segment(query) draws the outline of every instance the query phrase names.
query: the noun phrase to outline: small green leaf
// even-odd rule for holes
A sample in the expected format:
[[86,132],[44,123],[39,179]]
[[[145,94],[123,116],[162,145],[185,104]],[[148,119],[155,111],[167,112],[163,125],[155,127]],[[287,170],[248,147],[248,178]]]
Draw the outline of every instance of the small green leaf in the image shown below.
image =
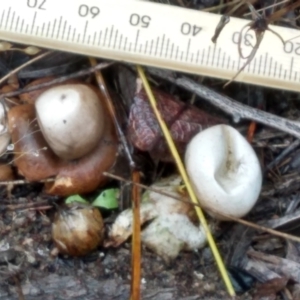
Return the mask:
[[114,209],[118,208],[118,201],[119,193],[119,189],[115,188],[111,188],[113,189],[108,189],[103,191],[92,203],[93,206],[109,209]]
[[65,201],[66,204],[68,204],[76,202],[87,204],[89,202],[87,201],[79,195],[71,195],[73,196],[69,196]]

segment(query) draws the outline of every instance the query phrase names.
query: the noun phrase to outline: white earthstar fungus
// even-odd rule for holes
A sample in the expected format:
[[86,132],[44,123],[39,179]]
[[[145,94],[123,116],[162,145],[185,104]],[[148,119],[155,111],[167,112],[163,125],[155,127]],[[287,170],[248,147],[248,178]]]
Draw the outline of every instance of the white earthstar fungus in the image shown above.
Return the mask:
[[64,159],[69,160],[77,159],[91,152],[98,144],[104,129],[104,122],[103,109],[99,98],[96,92],[90,86],[83,84],[67,84],[51,88],[46,91],[39,96],[35,103],[38,123],[45,139],[56,155]]
[[205,130],[197,134],[189,143],[185,155],[185,165],[191,182],[200,203],[206,211],[213,211],[212,215],[221,220],[226,220],[226,218],[216,214],[218,212],[236,217],[243,217],[253,208],[260,194],[262,183],[262,174],[260,164],[255,152],[251,146],[247,141],[237,130],[230,126],[226,125],[216,125]]
[[[140,217],[141,225],[148,221],[152,221],[142,230],[141,238],[144,245],[163,258],[167,263],[177,257],[180,251],[185,250],[193,250],[201,248],[206,245],[206,236],[202,226],[198,226],[193,223],[196,218],[194,207],[192,205],[176,200],[171,197],[152,191],[146,191],[143,195],[140,210]],[[109,233],[109,239],[106,246],[112,246],[117,247],[127,239],[132,233],[133,216],[132,209],[127,209],[119,214],[114,223]],[[155,183],[151,187],[174,196],[178,197],[182,196],[179,191],[181,180],[180,176],[172,176]]]

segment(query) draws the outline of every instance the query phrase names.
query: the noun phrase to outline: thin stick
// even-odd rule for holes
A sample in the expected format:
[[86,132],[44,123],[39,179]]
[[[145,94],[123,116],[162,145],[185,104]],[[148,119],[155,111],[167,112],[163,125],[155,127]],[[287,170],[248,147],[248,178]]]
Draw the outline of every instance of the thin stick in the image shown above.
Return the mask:
[[[237,218],[229,215],[223,214],[214,210],[210,208],[209,209],[209,210],[224,217],[236,222],[255,229],[259,231],[266,232],[272,235],[289,240],[300,242],[300,237],[285,233],[269,228],[259,225],[256,224],[252,222]],[[194,206],[201,206],[197,203],[192,203],[187,197],[181,196],[183,197],[178,197],[173,194],[170,194],[161,190],[138,183],[132,181],[116,175],[104,171],[103,175],[119,181],[122,181],[130,184],[135,185],[146,190],[148,190],[174,199],[175,200],[190,204]]]
[[219,10],[225,7],[228,7],[240,2],[242,0],[236,0],[229,2],[230,3],[221,4],[211,7],[206,8],[201,10],[202,11],[207,12]]
[[[276,3],[273,4],[262,8],[255,11],[258,12],[264,11],[270,8],[273,8],[280,5],[290,1],[291,0],[283,0],[283,1]],[[244,17],[247,16],[251,15],[251,12],[250,12],[243,14]]]
[[53,182],[56,180],[53,178],[47,178],[49,179],[44,179],[39,181],[35,181],[21,180],[16,180],[4,181],[0,181],[0,186],[15,185],[21,185],[33,183],[40,183]]
[[206,100],[217,108],[222,110],[236,119],[252,120],[270,127],[275,128],[281,131],[288,133],[297,138],[300,138],[300,122],[291,121],[287,119],[268,113],[264,111],[247,106],[236,101],[227,96],[218,93],[213,90],[186,77],[175,78],[169,74],[171,73],[158,69],[148,68],[149,73],[164,79],[177,85],[178,86],[198,95],[200,97]]
[[[140,77],[142,81],[150,103],[162,130],[164,134],[167,143],[183,180],[186,186],[187,190],[192,202],[196,204],[198,201],[188,178],[188,176],[180,157],[178,152],[167,127],[167,126],[158,110],[156,100],[151,89],[143,69],[139,66],[137,66],[137,70]],[[222,277],[228,292],[231,297],[235,296],[235,292],[227,272],[223,261],[215,243],[202,210],[200,207],[196,206],[195,209],[201,224],[206,234],[209,245],[213,254]]]
[[[140,212],[140,190],[137,185],[133,185],[132,191],[133,221],[132,247],[132,273],[131,296],[131,300],[140,300],[140,293],[141,271],[141,235]],[[140,176],[139,172],[135,170],[132,174],[133,182],[138,183],[140,182]]]
[[264,173],[270,170],[280,163],[286,156],[297,148],[300,144],[300,140],[298,139],[293,142],[287,147],[271,162],[267,165],[264,171]]
[[53,52],[51,50],[33,58],[27,62],[23,64],[11,71],[0,79],[0,85],[8,79],[8,78],[17,73],[21,70],[35,62],[47,56]]
[[5,98],[8,97],[12,97],[16,96],[33,91],[47,87],[63,82],[70,79],[84,76],[92,73],[96,71],[96,70],[100,70],[108,67],[112,65],[114,63],[100,63],[96,66],[92,67],[64,76],[60,77],[44,83],[39,84],[23,89],[21,89],[14,91],[6,93],[0,94],[0,100]]
[[[126,155],[126,157],[131,167],[131,168],[135,168],[136,166],[129,149],[128,143],[119,123],[118,119],[117,119],[115,110],[113,104],[113,102],[111,98],[107,88],[103,77],[100,71],[98,70],[94,72],[100,89],[104,96],[108,108],[111,116],[114,122],[115,126],[117,130],[118,136],[121,142]],[[91,64],[93,67],[97,65],[97,63],[96,59],[90,57],[89,59]]]

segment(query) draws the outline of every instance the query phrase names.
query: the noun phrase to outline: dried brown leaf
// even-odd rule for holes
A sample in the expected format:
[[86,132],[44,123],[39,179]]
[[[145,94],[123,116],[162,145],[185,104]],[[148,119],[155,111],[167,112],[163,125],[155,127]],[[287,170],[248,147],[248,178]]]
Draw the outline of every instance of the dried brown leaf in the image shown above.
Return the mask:
[[280,277],[282,278],[275,278],[268,281],[259,285],[256,292],[254,296],[254,299],[261,299],[261,297],[268,297],[268,299],[272,298],[275,294],[275,298],[277,293],[283,289],[286,285],[288,281],[288,278],[284,277]]

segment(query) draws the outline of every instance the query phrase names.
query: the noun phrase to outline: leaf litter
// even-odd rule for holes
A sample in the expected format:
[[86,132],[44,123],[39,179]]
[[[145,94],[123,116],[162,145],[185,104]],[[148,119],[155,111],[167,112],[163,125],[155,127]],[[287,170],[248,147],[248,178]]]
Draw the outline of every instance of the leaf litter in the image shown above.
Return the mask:
[[[0,246],[1,280],[0,291],[1,299],[22,299],[22,292],[25,299],[39,299],[43,294],[49,296],[63,290],[64,298],[58,295],[56,299],[92,299],[96,295],[105,299],[129,299],[130,265],[129,231],[118,237],[118,249],[102,248],[84,258],[72,258],[61,255],[52,258],[53,244],[50,232],[51,224],[56,207],[65,199],[43,193],[43,183],[27,183],[13,166],[14,176],[18,181],[12,182],[11,198],[7,197],[6,187],[2,187],[1,226],[2,240]],[[299,177],[297,136],[283,126],[272,128],[267,120],[260,122],[267,115],[279,116],[288,122],[297,122],[299,117],[298,94],[283,91],[279,93],[270,89],[263,89],[262,96],[265,103],[264,109],[269,115],[260,114],[257,110],[249,110],[252,105],[251,90],[256,88],[232,82],[225,94],[241,103],[246,98],[248,103],[241,106],[244,111],[237,125],[222,106],[215,108],[212,103],[194,95],[187,81],[180,87],[180,77],[170,85],[167,72],[162,76],[152,75],[149,69],[149,76],[160,98],[161,108],[172,98],[175,104],[179,100],[184,104],[181,111],[166,113],[171,127],[184,115],[201,110],[207,112],[212,120],[224,120],[246,134],[249,119],[256,121],[258,126],[253,137],[252,145],[260,159],[264,172],[264,186],[258,203],[246,218],[252,222],[298,236]],[[161,204],[141,202],[141,211],[145,204],[147,215],[141,214],[142,232],[152,227],[155,234],[158,228],[166,232],[169,238],[157,239],[148,239],[148,247],[142,250],[142,293],[145,298],[166,299],[185,299],[226,298],[226,293],[217,273],[210,250],[207,246],[201,249],[187,241],[182,242],[180,233],[182,218],[187,220],[185,215],[171,219],[167,223],[164,219],[178,200],[168,200],[173,203],[166,211]],[[299,243],[280,238],[240,224],[230,222],[216,224],[213,231],[232,278],[236,279],[240,299],[281,299],[298,298],[299,292]],[[120,123],[129,142],[129,149],[142,175],[141,181],[149,186],[176,172],[165,144],[149,108],[145,107],[140,113],[148,111],[147,116],[153,124],[152,132],[154,139],[151,149],[137,149],[132,131],[127,131],[127,119],[121,119]],[[50,55],[48,66],[43,58],[33,67],[21,71],[28,76],[17,76],[18,91],[3,92],[6,99],[14,101],[32,79],[50,76],[57,76],[56,82],[77,72],[86,83],[94,80],[91,75],[95,68],[84,73],[89,67],[89,63],[84,57],[70,56],[64,60],[63,70],[53,62]],[[102,72],[111,90],[114,99],[118,99],[116,107],[117,116],[123,110],[128,117],[135,104],[136,75],[129,67],[113,65]],[[8,51],[0,55],[1,70],[8,70],[3,75],[30,60],[30,53]],[[108,234],[114,228],[114,224],[125,212],[132,221],[132,212],[130,208],[117,215],[115,211],[102,211],[105,218]],[[203,85],[217,93],[221,91],[213,79],[201,78]],[[116,163],[114,174],[127,174],[131,167],[127,165]],[[137,123],[145,121],[145,116],[136,114],[129,125],[133,128]],[[14,161],[13,150],[3,154],[3,163]],[[123,77],[123,81],[129,80],[128,74],[134,78],[130,86],[123,85],[114,78]],[[189,224],[190,232],[199,225],[193,216]],[[96,198],[96,192],[82,196],[91,201]],[[189,132],[181,142],[183,150],[190,137]],[[195,86],[200,89],[197,76],[190,76],[189,80],[195,80]],[[119,188],[119,181],[110,181],[111,188]],[[263,8],[262,4],[253,1],[252,5],[257,9]],[[175,245],[168,250],[168,239],[173,241]],[[143,191],[144,195],[155,194],[164,197],[150,191]],[[65,55],[55,52],[56,57]],[[196,128],[204,125],[195,123]],[[171,257],[165,254],[173,251]],[[161,147],[164,151],[154,151]],[[170,225],[173,221],[178,227]],[[189,5],[188,1],[184,1],[185,6]],[[99,187],[97,194],[102,191]]]

